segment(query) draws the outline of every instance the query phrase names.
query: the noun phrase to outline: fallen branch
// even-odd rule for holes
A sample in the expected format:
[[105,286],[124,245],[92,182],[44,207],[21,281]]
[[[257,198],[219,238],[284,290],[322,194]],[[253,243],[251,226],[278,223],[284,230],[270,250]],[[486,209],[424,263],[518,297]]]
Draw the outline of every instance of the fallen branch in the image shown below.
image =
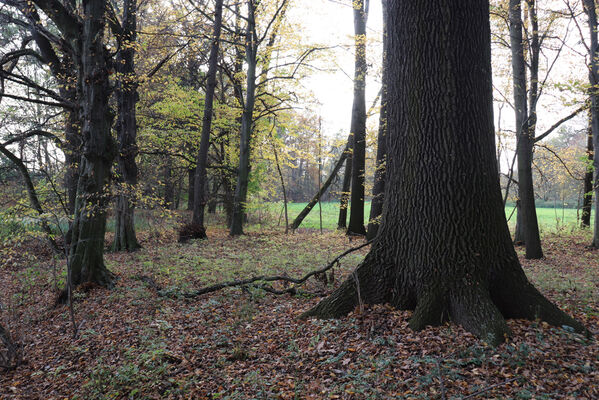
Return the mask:
[[[313,276],[324,273],[335,266],[341,259],[347,255],[371,244],[372,240],[357,246],[349,249],[338,256],[326,266],[320,269],[312,271],[300,278],[294,278],[286,276],[260,276],[244,279],[225,282],[220,283],[205,287],[192,292],[182,293],[180,295],[186,298],[194,298],[204,294],[215,292],[225,288],[251,285],[251,286],[278,295],[289,293],[294,295],[297,291],[296,286],[304,283]],[[259,281],[266,282],[272,282],[279,281],[291,283],[297,285],[281,290],[277,290],[268,285],[252,285],[254,283]],[[159,290],[158,293],[162,296],[173,297],[174,293],[171,291]]]

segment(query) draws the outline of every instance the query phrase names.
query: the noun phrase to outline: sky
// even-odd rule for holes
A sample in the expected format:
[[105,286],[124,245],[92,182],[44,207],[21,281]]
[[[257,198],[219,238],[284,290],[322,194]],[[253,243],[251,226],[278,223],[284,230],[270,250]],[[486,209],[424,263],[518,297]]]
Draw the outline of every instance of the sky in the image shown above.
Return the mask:
[[[339,133],[347,134],[349,130],[353,95],[352,75],[354,71],[353,48],[353,16],[350,0],[296,0],[289,14],[290,19],[300,22],[303,27],[302,31],[303,39],[306,43],[316,43],[330,46],[341,45],[325,63],[331,72],[313,71],[310,77],[301,81],[306,90],[312,92],[319,105],[312,107],[314,112],[323,118],[323,134],[332,137]],[[564,83],[575,75],[585,79],[584,63],[573,49],[584,52],[580,44],[580,37],[573,24],[553,32],[567,39],[568,45],[562,50],[562,55],[552,70],[550,87],[546,88],[538,107],[538,131],[542,132],[576,108],[577,104],[570,105],[563,100],[569,96],[553,87],[554,83]],[[367,50],[369,66],[366,89],[367,101],[366,108],[370,108],[380,88],[380,70],[382,50],[382,13],[380,0],[371,0],[367,31],[369,40]],[[494,81],[497,88],[505,92],[507,99],[511,101],[511,83],[504,72],[511,72],[508,53],[499,49],[493,49]],[[495,112],[495,125],[505,129],[513,129],[514,121],[512,109],[506,103],[501,114],[501,124],[498,123],[499,111],[496,103]],[[549,50],[545,50],[541,58],[541,69],[549,67],[555,55]],[[577,129],[583,129],[586,122],[582,116],[569,122],[569,125]],[[369,126],[376,126],[378,119],[378,113],[369,118]],[[497,91],[494,98],[498,99],[502,97]]]
[[[339,133],[345,135],[349,132],[353,94],[354,55],[353,44],[354,29],[353,24],[353,11],[348,0],[296,0],[289,14],[291,20],[301,21],[305,43],[316,43],[327,46],[342,45],[334,50],[332,56],[320,62],[320,66],[334,71],[315,71],[301,83],[306,90],[312,92],[320,105],[313,106],[313,112],[321,116],[323,123],[323,134],[331,137]],[[368,60],[371,67],[368,73],[366,87],[366,108],[370,108],[380,89],[381,82],[379,77],[382,54],[382,12],[379,0],[371,0],[367,29],[368,42],[367,47]],[[378,121],[378,114],[370,117]]]

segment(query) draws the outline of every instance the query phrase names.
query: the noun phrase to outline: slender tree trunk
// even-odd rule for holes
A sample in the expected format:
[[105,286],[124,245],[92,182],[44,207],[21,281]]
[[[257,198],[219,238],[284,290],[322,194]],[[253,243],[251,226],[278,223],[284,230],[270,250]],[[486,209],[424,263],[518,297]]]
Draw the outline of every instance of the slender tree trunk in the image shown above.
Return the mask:
[[243,226],[249,179],[250,165],[250,144],[253,122],[253,114],[255,102],[256,80],[257,48],[257,44],[254,39],[256,29],[255,22],[255,8],[253,0],[248,0],[248,16],[246,36],[247,87],[246,90],[246,96],[242,118],[240,141],[240,149],[238,173],[234,199],[232,219],[230,229],[230,236],[243,235]]
[[117,94],[118,120],[117,124],[118,152],[117,156],[119,192],[116,198],[115,227],[115,234],[113,246],[113,251],[135,251],[141,247],[137,239],[135,229],[135,201],[138,182],[138,170],[135,158],[138,153],[136,138],[137,133],[136,106],[138,96],[137,89],[138,85],[134,61],[137,23],[136,22],[137,5],[136,0],[125,0],[123,7],[122,36],[120,40],[122,48],[117,55],[117,68],[120,80],[118,84]]
[[514,95],[514,104],[516,112],[516,130],[518,138],[517,148],[519,193],[520,206],[518,212],[520,226],[523,231],[526,250],[526,258],[533,259],[544,257],[541,247],[535,203],[532,172],[532,150],[535,138],[530,136],[530,122],[526,101],[527,103],[526,77],[522,33],[521,0],[509,0],[510,37],[512,56],[512,60]]
[[[583,186],[583,200],[581,222],[581,228],[589,228],[591,224],[591,217],[593,194],[593,168],[589,165],[586,169]],[[589,114],[589,125],[587,139],[587,152],[588,162],[593,163],[594,155],[592,126],[590,122],[592,117]]]
[[386,63],[387,29],[387,0],[382,0],[383,20],[383,62],[382,81],[381,100],[379,129],[377,141],[376,169],[375,171],[371,207],[367,235],[367,239],[373,239],[378,232],[384,199],[385,182],[387,126],[386,116],[387,100],[387,84],[388,76]]
[[309,214],[312,209],[319,201],[322,196],[328,189],[337,175],[343,164],[346,160],[348,156],[347,144],[345,150],[341,153],[340,157],[334,167],[332,171],[327,179],[322,185],[317,193],[313,197],[310,201],[298,215],[294,220],[291,225],[291,229],[294,230],[298,228],[301,224],[305,217]]
[[191,168],[189,169],[188,170],[188,195],[187,208],[189,211],[193,211],[194,198],[194,194],[195,188],[194,190],[195,182],[195,169]]
[[216,85],[216,79],[218,63],[218,55],[222,22],[222,18],[223,0],[216,0],[213,29],[213,35],[209,61],[202,128],[201,136],[200,147],[196,161],[196,165],[194,191],[194,202],[192,224],[198,226],[195,230],[197,237],[202,239],[206,238],[206,230],[204,224],[204,211],[206,203],[207,173],[206,169],[207,165],[208,152],[210,145],[210,137],[213,109],[214,96]]
[[28,170],[22,160],[17,157],[10,151],[4,145],[0,144],[0,152],[13,163],[22,176],[28,195],[31,206],[40,216],[40,225],[46,236],[52,250],[57,254],[63,254],[56,244],[53,233],[44,214],[44,211],[42,207],[34,185]]
[[353,144],[353,134],[350,134],[350,136],[348,139],[348,144],[345,151],[346,155],[345,159],[345,164],[344,177],[342,183],[342,187],[340,199],[340,208],[338,221],[337,225],[337,229],[341,230],[345,230],[347,226],[347,212],[349,204],[349,199],[351,187],[352,168],[353,160],[352,162]]
[[172,164],[172,159],[170,155],[166,155],[165,158],[165,163],[163,167],[164,192],[163,205],[165,208],[170,210],[174,209],[175,189],[175,185],[173,181]]
[[77,285],[87,281],[106,286],[112,286],[113,276],[105,266],[103,259],[104,239],[106,224],[106,209],[108,202],[106,190],[110,182],[111,166],[116,154],[115,144],[111,137],[111,126],[113,118],[108,102],[110,90],[105,50],[103,45],[106,3],[104,0],[89,0],[83,2],[83,12],[84,20],[81,38],[81,63],[79,81],[82,88],[82,99],[81,113],[83,146],[77,191],[74,220],[71,233],[72,237],[68,263],[69,262],[72,284]]
[[388,164],[382,224],[370,251],[362,263],[338,289],[303,316],[339,317],[353,310],[359,304],[388,303],[402,309],[414,309],[409,325],[416,330],[452,320],[491,344],[500,344],[510,332],[504,318],[540,319],[557,326],[567,325],[579,332],[589,333],[582,325],[561,311],[541,295],[527,279],[512,245],[503,207],[497,169],[494,141],[489,13],[489,1],[471,0],[407,0],[389,2],[389,31]]
[[214,214],[216,211],[217,206],[218,202],[218,193],[220,186],[219,180],[215,176],[212,183],[212,189],[210,195],[210,197],[207,204],[208,206],[208,210],[207,210],[209,214]]
[[271,142],[277,170],[280,179],[283,196],[284,203],[285,225],[285,234],[287,234],[289,229],[288,209],[287,202],[287,192],[283,175],[280,165],[278,154],[274,140],[271,134]]
[[364,225],[365,169],[366,139],[366,115],[365,92],[367,67],[366,56],[366,26],[368,15],[368,0],[357,0],[353,2],[355,54],[354,97],[352,111],[351,132],[353,136],[353,145],[350,216],[346,234],[365,235],[366,231]]
[[[590,53],[591,66],[590,67],[589,79],[591,87],[590,89],[591,107],[590,111],[591,115],[591,119],[592,141],[594,150],[599,149],[599,91],[598,87],[599,81],[599,63],[598,56],[599,46],[597,30],[598,27],[597,22],[596,7],[595,0],[585,0],[584,3],[585,12],[587,13],[591,40]],[[599,248],[599,157],[594,155],[593,160],[595,178],[594,182],[595,200],[595,211],[594,234],[591,247]]]

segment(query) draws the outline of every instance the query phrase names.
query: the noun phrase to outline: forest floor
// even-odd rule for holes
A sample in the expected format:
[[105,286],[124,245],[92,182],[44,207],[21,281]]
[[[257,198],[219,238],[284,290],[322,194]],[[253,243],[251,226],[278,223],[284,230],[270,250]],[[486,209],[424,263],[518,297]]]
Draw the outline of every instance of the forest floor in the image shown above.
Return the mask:
[[[113,289],[89,288],[75,292],[74,312],[79,334],[74,340],[68,306],[53,307],[56,291],[64,279],[63,266],[53,261],[39,243],[31,240],[0,260],[0,300],[4,306],[1,314],[22,347],[24,363],[15,370],[0,373],[0,399],[167,399],[174,398],[221,399],[469,399],[543,399],[599,399],[599,345],[563,328],[551,327],[544,323],[516,320],[508,321],[514,337],[496,348],[489,347],[453,323],[415,333],[407,327],[410,313],[381,306],[360,308],[341,320],[297,320],[297,316],[334,288],[361,260],[368,248],[349,254],[334,271],[334,283],[330,286],[311,278],[302,288],[317,295],[276,296],[253,288],[232,288],[191,299],[182,298],[181,293],[224,280],[267,274],[286,274],[295,277],[327,264],[343,251],[360,243],[336,232],[304,231],[290,235],[272,231],[255,232],[240,238],[230,238],[222,228],[209,227],[209,240],[180,245],[171,230],[140,233],[144,247],[140,252],[106,254],[107,267],[119,277]],[[545,233],[543,240],[546,259],[531,261],[521,259],[526,273],[544,294],[581,321],[599,338],[599,252],[587,249],[588,235],[580,232],[561,235]],[[149,277],[171,297],[159,296]]]

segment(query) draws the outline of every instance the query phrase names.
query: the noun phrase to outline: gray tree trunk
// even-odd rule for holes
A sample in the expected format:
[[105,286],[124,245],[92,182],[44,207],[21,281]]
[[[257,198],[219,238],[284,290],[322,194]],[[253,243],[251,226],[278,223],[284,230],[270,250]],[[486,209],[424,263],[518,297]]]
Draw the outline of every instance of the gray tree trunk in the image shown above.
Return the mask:
[[195,230],[197,238],[203,239],[207,237],[204,222],[204,211],[207,201],[206,197],[207,187],[207,174],[206,170],[210,140],[211,125],[212,121],[214,96],[216,85],[216,79],[218,63],[218,55],[222,22],[222,16],[223,0],[216,0],[215,7],[212,44],[210,54],[205,97],[200,146],[196,161],[194,192],[193,214],[191,223],[196,226]]
[[383,63],[382,80],[381,101],[379,127],[377,142],[376,169],[374,176],[373,190],[367,235],[367,239],[373,239],[377,234],[380,222],[384,200],[386,158],[387,122],[386,118],[387,98],[387,84],[388,76],[386,63],[387,29],[387,0],[382,0],[383,20]]
[[105,266],[103,259],[105,230],[106,226],[106,208],[109,200],[105,190],[110,182],[110,170],[116,153],[115,144],[111,137],[111,128],[113,117],[108,102],[110,93],[109,74],[106,62],[107,57],[103,42],[104,37],[106,0],[88,0],[83,3],[83,14],[84,20],[81,35],[81,63],[79,79],[82,89],[81,112],[83,146],[79,176],[69,259],[71,274],[71,284],[76,285],[88,281],[107,286],[112,286],[113,276]]
[[125,0],[123,6],[122,36],[119,40],[122,48],[117,55],[116,66],[119,73],[119,80],[116,94],[118,111],[117,132],[118,152],[117,156],[119,193],[116,197],[115,222],[115,235],[113,245],[113,251],[135,251],[141,247],[136,237],[134,212],[135,206],[136,191],[138,183],[138,170],[135,158],[138,153],[136,138],[137,133],[136,106],[138,96],[137,89],[138,85],[134,61],[137,23],[136,22],[137,5],[136,0]]
[[368,15],[368,0],[356,0],[353,2],[355,57],[354,96],[352,110],[351,128],[350,130],[353,135],[353,149],[351,183],[351,193],[350,216],[346,234],[359,235],[365,235],[366,231],[364,226],[365,166],[366,142],[366,110],[365,97],[367,66],[366,57],[366,26]]
[[232,221],[230,227],[230,236],[243,235],[243,226],[249,179],[250,165],[250,143],[253,121],[253,114],[255,102],[256,80],[257,50],[257,44],[255,40],[256,29],[255,22],[255,9],[254,0],[248,0],[248,11],[246,37],[247,86],[246,89],[246,95],[242,119],[240,141],[240,149],[238,173],[233,205]]
[[[597,30],[598,27],[595,0],[585,0],[584,3],[585,12],[587,13],[591,40],[590,53],[591,66],[590,70],[589,79],[591,87],[590,91],[591,105],[590,114],[591,112],[591,125],[593,140],[593,146],[595,150],[599,149],[599,91],[598,87],[599,81],[599,63],[598,56],[599,46]],[[599,157],[595,156],[593,160],[595,178],[594,182],[595,188],[595,212],[594,233],[591,247],[599,248]]]
[[[522,34],[521,0],[509,0],[510,39],[512,58],[513,81],[514,91],[514,104],[516,116],[517,149],[518,169],[519,203],[517,223],[521,223],[517,230],[521,228],[526,249],[526,258],[534,259],[543,257],[537,220],[532,173],[532,151],[535,138],[530,136],[531,119],[528,113],[525,64]],[[533,121],[536,116],[532,116]]]

